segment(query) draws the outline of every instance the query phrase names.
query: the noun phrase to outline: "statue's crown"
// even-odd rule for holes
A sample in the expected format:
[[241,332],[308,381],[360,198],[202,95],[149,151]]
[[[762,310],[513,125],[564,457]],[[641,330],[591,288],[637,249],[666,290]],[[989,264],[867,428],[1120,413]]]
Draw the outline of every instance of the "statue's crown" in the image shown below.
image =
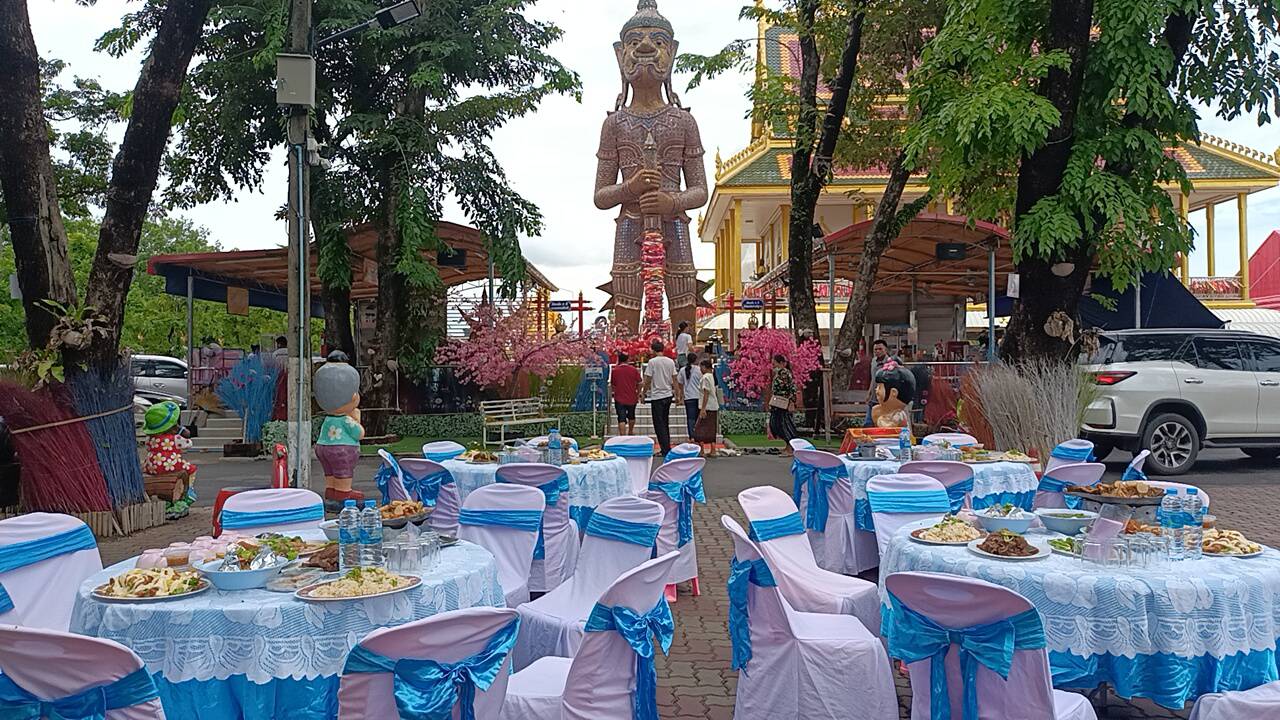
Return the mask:
[[622,29],[623,34],[632,29],[642,27],[660,28],[674,34],[673,26],[658,10],[656,0],[639,0],[636,14],[625,23]]

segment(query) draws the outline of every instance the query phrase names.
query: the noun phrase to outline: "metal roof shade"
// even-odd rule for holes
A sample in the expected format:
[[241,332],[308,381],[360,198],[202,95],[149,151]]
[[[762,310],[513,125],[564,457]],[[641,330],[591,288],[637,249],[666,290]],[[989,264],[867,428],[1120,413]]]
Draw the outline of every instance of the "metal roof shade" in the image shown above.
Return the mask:
[[[288,251],[285,246],[271,249],[156,255],[148,259],[147,273],[165,277],[165,293],[186,297],[191,277],[193,298],[225,303],[228,287],[248,289],[249,305],[285,312],[287,308]],[[435,228],[439,236],[454,252],[429,255],[426,260],[437,267],[444,285],[448,287],[487,278],[489,270],[487,250],[480,230],[448,222],[438,222]],[[348,233],[352,273],[351,300],[376,298],[378,289],[376,256],[377,234],[371,223],[352,228]],[[318,255],[317,243],[311,242],[308,254],[313,317],[324,317],[320,300],[321,286],[316,270]],[[530,263],[527,267],[529,281],[554,292],[558,288]]]

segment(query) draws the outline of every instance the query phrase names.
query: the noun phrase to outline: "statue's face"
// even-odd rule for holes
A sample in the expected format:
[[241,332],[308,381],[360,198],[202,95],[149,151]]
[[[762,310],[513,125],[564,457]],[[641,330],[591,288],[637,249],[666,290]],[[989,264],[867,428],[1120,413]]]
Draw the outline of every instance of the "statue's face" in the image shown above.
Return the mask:
[[632,86],[660,86],[670,78],[678,44],[667,30],[660,28],[648,28],[640,27],[627,30],[615,46],[618,62],[623,75]]

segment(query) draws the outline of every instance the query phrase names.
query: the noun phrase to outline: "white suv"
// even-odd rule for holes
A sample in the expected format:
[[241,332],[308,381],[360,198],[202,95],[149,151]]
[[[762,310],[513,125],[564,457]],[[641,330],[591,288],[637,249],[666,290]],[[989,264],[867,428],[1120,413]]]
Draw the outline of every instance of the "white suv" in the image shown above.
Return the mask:
[[1117,447],[1133,452],[1150,448],[1146,469],[1158,475],[1178,475],[1192,468],[1201,447],[1237,447],[1252,458],[1273,462],[1280,453],[1280,340],[1243,331],[1158,329],[1104,332],[1098,353],[1082,361],[1102,392],[1086,409],[1081,435],[1095,443],[1097,456],[1104,457]]

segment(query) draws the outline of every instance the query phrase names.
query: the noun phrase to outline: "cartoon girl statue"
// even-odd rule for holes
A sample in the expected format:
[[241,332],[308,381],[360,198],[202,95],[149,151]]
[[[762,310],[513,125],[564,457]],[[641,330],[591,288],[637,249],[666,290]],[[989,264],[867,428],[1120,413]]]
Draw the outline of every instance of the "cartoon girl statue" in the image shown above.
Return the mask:
[[910,371],[891,360],[885,363],[875,376],[877,404],[872,408],[872,418],[875,426],[883,428],[910,427],[910,405],[915,393],[915,379]]
[[334,351],[327,356],[326,361],[315,373],[313,380],[313,392],[317,403],[327,416],[322,424],[315,448],[316,455],[323,469],[326,483],[325,497],[326,505],[339,507],[347,498],[361,502],[364,497],[361,492],[352,490],[353,473],[360,456],[359,444],[364,435],[364,429],[360,422],[359,401],[360,375],[342,351]]
[[196,499],[194,487],[197,469],[195,465],[185,460],[182,453],[192,445],[191,440],[184,436],[179,426],[180,408],[174,401],[163,401],[153,405],[145,412],[143,433],[148,436],[147,453],[142,469],[145,475],[171,475],[185,472],[187,476],[187,489],[185,495],[169,503],[166,508],[166,514],[171,517],[179,517],[187,514],[188,508]]

